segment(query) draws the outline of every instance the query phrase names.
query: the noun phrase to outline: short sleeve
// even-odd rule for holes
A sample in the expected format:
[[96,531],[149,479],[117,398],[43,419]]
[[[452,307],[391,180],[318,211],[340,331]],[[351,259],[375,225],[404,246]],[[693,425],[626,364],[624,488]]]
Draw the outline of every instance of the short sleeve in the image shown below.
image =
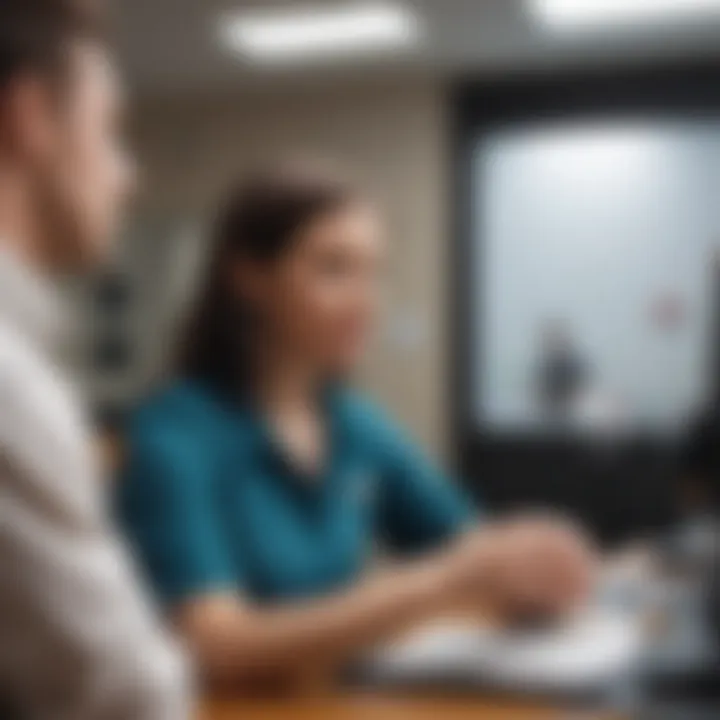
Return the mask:
[[379,511],[379,531],[392,548],[404,553],[412,553],[430,550],[464,531],[476,521],[477,511],[458,483],[439,470],[396,424],[389,420],[380,411],[375,411],[369,416],[371,444],[376,455],[381,477]]
[[223,534],[215,469],[218,463],[211,450],[184,428],[162,427],[157,424],[143,425],[133,433],[127,463],[120,479],[118,510],[121,522],[138,560],[159,600],[165,605],[173,605],[210,593],[236,590],[240,581],[237,563]]

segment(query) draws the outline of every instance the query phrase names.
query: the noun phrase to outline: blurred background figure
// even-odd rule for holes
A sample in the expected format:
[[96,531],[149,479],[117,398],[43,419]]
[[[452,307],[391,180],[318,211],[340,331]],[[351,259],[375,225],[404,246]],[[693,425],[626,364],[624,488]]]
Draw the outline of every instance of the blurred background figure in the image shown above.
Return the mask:
[[538,399],[542,416],[550,423],[567,422],[571,419],[580,397],[589,384],[589,368],[568,328],[559,320],[546,321],[540,331],[536,386],[538,391]]

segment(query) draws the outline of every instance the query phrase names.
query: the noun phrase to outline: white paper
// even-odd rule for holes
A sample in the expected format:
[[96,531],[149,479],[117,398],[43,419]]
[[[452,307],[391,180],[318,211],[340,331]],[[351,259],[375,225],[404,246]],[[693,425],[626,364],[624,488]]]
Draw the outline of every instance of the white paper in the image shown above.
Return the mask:
[[410,681],[415,677],[481,682],[520,689],[570,691],[599,686],[621,676],[639,660],[644,644],[641,624],[637,619],[606,611],[592,610],[578,615],[560,627],[545,631],[507,632],[460,623],[448,623],[426,629],[381,650],[373,658],[372,669],[375,674]]

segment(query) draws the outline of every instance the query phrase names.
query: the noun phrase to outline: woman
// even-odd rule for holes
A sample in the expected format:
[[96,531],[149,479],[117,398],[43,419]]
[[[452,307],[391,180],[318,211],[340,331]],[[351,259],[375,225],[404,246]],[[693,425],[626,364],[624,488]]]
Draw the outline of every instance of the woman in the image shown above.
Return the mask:
[[[121,511],[130,537],[157,592],[211,679],[223,681],[296,681],[309,669],[332,667],[410,625],[463,608],[494,608],[504,612],[558,612],[579,601],[588,590],[591,560],[583,541],[569,528],[538,520],[475,527],[473,508],[456,487],[434,470],[381,412],[348,388],[347,380],[358,359],[375,312],[383,250],[380,227],[372,207],[341,182],[310,170],[293,168],[257,178],[232,195],[222,217],[196,323],[188,337],[182,381],[151,400],[139,411],[131,435],[129,464],[121,488]],[[381,540],[396,560],[382,572],[369,569],[373,547]]]

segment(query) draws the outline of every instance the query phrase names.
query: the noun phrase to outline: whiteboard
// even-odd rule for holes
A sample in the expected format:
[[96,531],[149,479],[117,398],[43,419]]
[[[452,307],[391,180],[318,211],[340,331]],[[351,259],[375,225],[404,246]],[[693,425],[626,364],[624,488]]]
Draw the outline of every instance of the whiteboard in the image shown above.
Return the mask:
[[626,425],[670,427],[682,422],[707,393],[706,371],[713,318],[713,262],[720,246],[720,120],[663,122],[582,122],[512,127],[481,136],[474,149],[473,168],[473,329],[474,404],[477,421],[502,429],[543,427],[533,383],[539,356],[539,329],[550,320],[562,322],[572,337],[578,353],[588,367],[595,407],[605,407],[605,414]]

